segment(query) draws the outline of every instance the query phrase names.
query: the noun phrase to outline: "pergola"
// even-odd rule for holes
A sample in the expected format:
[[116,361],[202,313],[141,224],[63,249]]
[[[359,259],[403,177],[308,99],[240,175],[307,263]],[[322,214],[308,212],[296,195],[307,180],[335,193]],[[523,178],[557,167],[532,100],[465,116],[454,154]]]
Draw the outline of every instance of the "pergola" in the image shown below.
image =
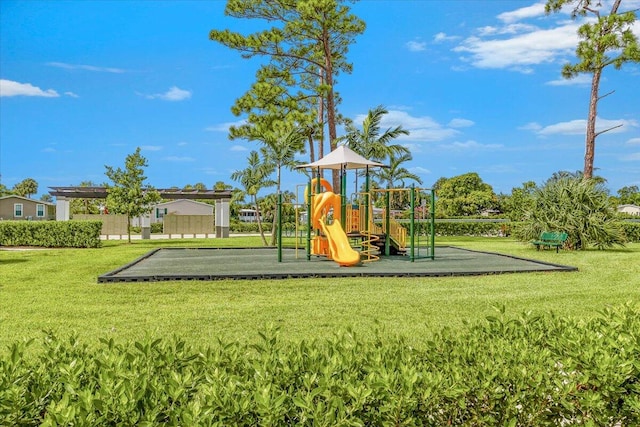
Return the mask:
[[[231,198],[231,192],[226,190],[185,190],[170,188],[168,189],[156,189],[159,193],[161,198],[174,200],[185,199],[215,200],[215,211],[216,237],[229,237],[229,205]],[[70,199],[105,199],[108,194],[107,187],[99,186],[92,187],[70,186],[68,187],[50,187],[49,195],[56,197],[56,220],[61,221],[68,221],[70,216],[69,203]],[[143,220],[143,224],[149,222]]]

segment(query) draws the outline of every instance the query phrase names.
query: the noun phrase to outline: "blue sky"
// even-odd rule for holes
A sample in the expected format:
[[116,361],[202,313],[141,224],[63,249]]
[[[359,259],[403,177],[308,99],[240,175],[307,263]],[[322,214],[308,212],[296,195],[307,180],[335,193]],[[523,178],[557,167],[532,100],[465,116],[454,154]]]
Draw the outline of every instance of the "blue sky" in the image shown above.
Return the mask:
[[[217,180],[239,186],[229,178],[233,171],[246,167],[246,158],[255,143],[227,140],[228,126],[241,120],[229,111],[234,101],[250,87],[261,59],[243,60],[238,53],[207,39],[210,29],[230,29],[247,33],[263,28],[260,23],[223,16],[225,1],[0,1],[0,181],[9,188],[26,177],[35,178],[43,195],[50,186],[78,185],[81,181],[106,182],[105,165],[123,167],[125,157],[140,146],[148,162],[148,184],[161,188],[204,182],[210,188]],[[367,30],[349,50],[354,73],[338,77],[337,89],[343,100],[339,111],[359,123],[368,110],[382,103],[389,110],[382,127],[401,125],[411,133],[397,141],[412,149],[413,160],[407,167],[422,178],[425,187],[439,179],[476,171],[497,193],[507,193],[529,179],[540,184],[558,170],[583,170],[584,129],[589,97],[589,79],[584,76],[568,81],[559,75],[563,63],[574,60],[578,24],[566,12],[545,17],[541,1],[401,1],[364,0],[353,5],[353,12],[367,23]],[[624,126],[599,137],[596,148],[595,171],[606,179],[613,194],[623,186],[640,185],[640,64],[605,70],[601,92],[616,91],[600,102],[599,127]],[[305,176],[287,173],[284,188],[295,192],[296,184],[305,183]],[[640,0],[623,0],[623,9],[640,8]],[[640,35],[640,24],[636,21],[635,32]]]

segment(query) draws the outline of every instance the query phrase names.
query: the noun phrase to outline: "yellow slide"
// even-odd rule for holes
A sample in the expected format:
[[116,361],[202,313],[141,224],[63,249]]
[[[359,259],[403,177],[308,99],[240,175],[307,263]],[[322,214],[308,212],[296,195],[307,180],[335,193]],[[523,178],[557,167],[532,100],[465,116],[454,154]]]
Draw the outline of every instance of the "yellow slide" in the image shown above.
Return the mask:
[[329,243],[329,247],[331,258],[341,266],[352,266],[360,263],[360,253],[352,248],[349,242],[348,238],[341,225],[339,220],[335,218],[331,225],[325,224],[325,222],[321,219],[320,223]]
[[[326,236],[329,246],[329,254],[331,258],[341,266],[352,266],[360,263],[360,253],[352,248],[348,238],[338,219],[340,212],[340,196],[329,191],[316,195],[313,211],[312,220],[315,228],[320,228]],[[333,213],[334,219],[332,224],[326,224],[326,216],[330,208],[333,208]]]

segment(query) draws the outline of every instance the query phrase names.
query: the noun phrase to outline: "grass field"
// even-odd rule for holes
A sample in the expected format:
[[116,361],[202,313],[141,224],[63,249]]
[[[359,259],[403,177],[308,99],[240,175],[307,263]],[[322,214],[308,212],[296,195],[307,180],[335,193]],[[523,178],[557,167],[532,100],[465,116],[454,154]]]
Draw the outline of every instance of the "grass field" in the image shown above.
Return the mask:
[[99,249],[41,249],[21,251],[0,250],[0,351],[4,351],[9,342],[27,337],[40,338],[43,330],[53,330],[62,335],[74,332],[89,344],[101,337],[120,339],[138,339],[148,334],[161,337],[175,335],[204,344],[218,339],[248,341],[257,340],[257,332],[267,325],[278,325],[284,338],[292,340],[324,338],[349,328],[362,336],[371,336],[376,329],[405,336],[416,346],[444,327],[458,328],[466,321],[475,321],[495,312],[493,306],[506,306],[507,312],[515,316],[523,311],[552,312],[588,319],[605,307],[628,303],[640,308],[640,243],[630,244],[625,248],[606,251],[537,251],[533,248],[510,239],[496,238],[438,238],[435,245],[451,245],[478,250],[495,252],[579,267],[579,272],[527,273],[486,276],[439,278],[292,279],[288,280],[97,284],[97,276],[123,265],[157,247],[257,246],[260,239],[251,237],[228,239],[148,240],[132,242],[108,241]]

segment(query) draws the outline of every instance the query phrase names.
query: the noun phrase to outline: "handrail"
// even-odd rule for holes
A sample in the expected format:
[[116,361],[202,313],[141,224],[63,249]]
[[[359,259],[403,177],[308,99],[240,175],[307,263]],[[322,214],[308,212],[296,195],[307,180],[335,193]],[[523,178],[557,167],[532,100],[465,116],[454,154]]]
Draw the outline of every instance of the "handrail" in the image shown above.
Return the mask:
[[370,216],[369,214],[370,221],[368,229],[374,234],[388,234],[392,240],[396,242],[398,246],[398,249],[402,250],[406,249],[407,235],[407,229],[398,221],[394,219],[391,219],[389,225],[389,233],[386,233],[384,220],[379,224],[375,223],[372,206],[370,209]]

